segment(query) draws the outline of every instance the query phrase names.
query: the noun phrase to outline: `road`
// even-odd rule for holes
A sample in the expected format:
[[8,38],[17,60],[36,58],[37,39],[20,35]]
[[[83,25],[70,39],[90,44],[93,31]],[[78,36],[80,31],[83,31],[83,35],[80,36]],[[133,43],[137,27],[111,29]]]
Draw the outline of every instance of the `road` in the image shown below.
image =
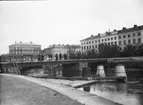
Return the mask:
[[48,88],[44,87],[41,86],[35,83],[21,79],[15,77],[5,76],[0,75],[0,105],[83,105],[78,102],[67,97]]

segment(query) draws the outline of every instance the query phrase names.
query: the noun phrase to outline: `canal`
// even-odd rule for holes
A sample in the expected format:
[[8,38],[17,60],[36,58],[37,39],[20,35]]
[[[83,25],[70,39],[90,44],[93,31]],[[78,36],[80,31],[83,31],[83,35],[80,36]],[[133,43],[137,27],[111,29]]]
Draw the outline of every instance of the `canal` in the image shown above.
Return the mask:
[[91,85],[85,86],[81,88],[79,88],[79,90],[89,92],[92,94],[96,94],[97,95],[113,101],[116,102],[126,105],[143,105],[143,75],[142,77],[143,73],[142,71],[131,71],[127,73],[128,75],[128,79],[127,83],[123,82],[122,83],[116,82],[101,82],[95,83]]

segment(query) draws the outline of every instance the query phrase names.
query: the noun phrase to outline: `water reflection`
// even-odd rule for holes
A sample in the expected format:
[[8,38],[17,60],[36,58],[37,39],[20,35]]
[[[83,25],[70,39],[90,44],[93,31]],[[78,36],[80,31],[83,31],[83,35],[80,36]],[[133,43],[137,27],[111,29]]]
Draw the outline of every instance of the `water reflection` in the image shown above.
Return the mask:
[[127,83],[116,83],[116,87],[117,91],[121,91],[122,92],[127,93],[127,85],[128,87]]
[[83,87],[83,90],[87,92],[90,92],[90,86],[87,86]]
[[143,96],[142,94],[142,96],[139,94],[131,93],[133,94],[128,93],[128,90],[132,90],[128,88],[128,84],[126,83],[97,83],[95,84],[94,84],[90,86],[83,87],[82,90],[85,91],[89,92],[93,94],[96,94],[97,95],[113,101],[119,103],[126,105],[130,104],[131,105],[143,105],[143,100],[142,102]]

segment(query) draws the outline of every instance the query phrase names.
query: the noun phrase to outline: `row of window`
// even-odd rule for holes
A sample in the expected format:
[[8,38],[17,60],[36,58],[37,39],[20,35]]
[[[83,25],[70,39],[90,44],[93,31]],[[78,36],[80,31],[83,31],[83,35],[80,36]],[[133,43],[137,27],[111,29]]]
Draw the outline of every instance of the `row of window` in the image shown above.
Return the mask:
[[14,54],[18,54],[29,53],[39,53],[39,51],[31,52],[33,51],[11,51],[10,53]]
[[131,39],[127,40],[128,41],[125,40],[123,41],[119,41],[119,45],[122,45],[133,44],[141,43],[141,38],[136,39],[138,40],[134,39],[133,38],[132,42],[131,44]]
[[115,40],[118,38],[116,37],[111,37],[109,38],[101,39],[101,42],[99,38],[99,40],[92,41],[81,43],[81,45],[89,44],[93,43],[91,44],[96,43],[98,42],[98,43],[106,41],[109,41],[114,39]]
[[16,49],[18,50],[9,50],[12,51],[20,51],[18,52],[27,51],[35,51],[33,52],[37,51],[41,51],[38,49],[31,50],[27,49],[22,49],[24,50],[20,49]]
[[[136,34],[134,32],[131,36],[131,34],[120,36],[119,35],[119,39],[124,38],[136,37]],[[142,34],[139,32],[138,31],[137,36],[140,36]]]
[[[99,45],[89,45],[91,46],[86,46],[80,47],[83,49],[81,50],[85,50],[88,49],[86,50],[91,49],[95,49],[99,47]],[[110,45],[108,46],[113,45],[117,45],[117,42],[109,42],[107,43],[103,43],[106,45]]]
[[26,49],[30,49],[28,50],[37,49],[41,49],[39,47],[27,48],[17,47],[13,47],[9,49],[18,49],[16,50],[20,49],[18,50],[23,49],[23,50]]

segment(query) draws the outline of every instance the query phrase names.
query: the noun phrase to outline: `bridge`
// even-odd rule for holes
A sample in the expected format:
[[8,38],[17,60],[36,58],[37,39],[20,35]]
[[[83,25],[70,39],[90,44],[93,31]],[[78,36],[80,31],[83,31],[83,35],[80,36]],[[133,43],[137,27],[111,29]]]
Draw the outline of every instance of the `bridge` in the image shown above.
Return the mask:
[[[105,58],[87,59],[74,59],[70,60],[54,61],[46,61],[28,62],[19,62],[15,63],[19,66],[17,68],[19,69],[21,74],[24,74],[25,71],[32,68],[40,68],[44,69],[47,73],[48,75],[53,76],[58,76],[58,75],[67,77],[72,76],[82,76],[82,74],[89,74],[89,71],[96,72],[97,65],[101,64],[105,66],[105,68],[110,68],[111,65],[114,66],[119,63],[125,64],[136,63],[142,64],[143,62],[143,61],[142,57],[125,57],[123,58]],[[1,72],[10,72],[16,69],[13,63],[11,62],[1,62],[0,65]],[[107,72],[109,71],[107,70],[106,70]],[[86,73],[83,73],[84,72]]]

